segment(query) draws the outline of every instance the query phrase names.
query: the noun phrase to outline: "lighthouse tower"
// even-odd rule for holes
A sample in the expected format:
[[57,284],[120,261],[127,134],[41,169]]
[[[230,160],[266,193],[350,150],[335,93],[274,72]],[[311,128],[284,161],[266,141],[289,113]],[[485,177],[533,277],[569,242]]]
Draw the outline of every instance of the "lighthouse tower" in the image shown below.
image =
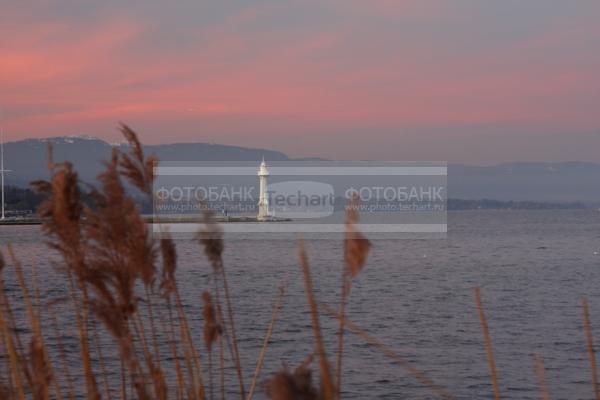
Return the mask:
[[266,190],[267,186],[267,178],[269,175],[269,171],[267,170],[265,162],[263,156],[263,160],[259,166],[258,174],[259,178],[259,193],[258,212],[257,219],[263,221],[269,219],[268,202]]

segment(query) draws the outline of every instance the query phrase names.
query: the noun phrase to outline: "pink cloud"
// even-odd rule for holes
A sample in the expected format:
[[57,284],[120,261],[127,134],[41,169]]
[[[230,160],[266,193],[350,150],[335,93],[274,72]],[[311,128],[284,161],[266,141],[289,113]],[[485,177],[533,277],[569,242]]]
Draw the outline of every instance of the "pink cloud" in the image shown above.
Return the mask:
[[[290,29],[272,24],[282,11],[282,6],[248,7],[214,23],[185,28],[185,43],[160,41],[169,33],[155,20],[128,17],[110,18],[75,27],[68,23],[40,23],[21,30],[16,23],[0,29],[0,33],[14,33],[2,41],[3,55],[0,64],[0,106],[5,107],[5,127],[17,137],[83,132],[107,137],[113,135],[117,121],[134,121],[147,128],[150,141],[168,140],[161,136],[166,126],[176,126],[179,140],[203,140],[192,136],[201,127],[220,133],[219,141],[243,144],[261,144],[248,137],[251,132],[267,145],[275,142],[294,149],[294,138],[300,130],[308,134],[325,130],[342,134],[350,127],[362,127],[366,130],[401,129],[407,127],[505,123],[586,128],[598,126],[597,114],[589,109],[600,92],[596,72],[600,59],[586,54],[585,40],[600,36],[600,29],[566,24],[561,29],[474,50],[443,37],[402,36],[395,31],[376,29],[377,20],[358,24],[370,15],[394,16],[434,22],[457,11],[438,2],[376,0],[372,2],[330,0],[322,11],[342,13],[346,17],[319,24],[308,21],[306,27]],[[571,57],[559,57],[565,50]]]

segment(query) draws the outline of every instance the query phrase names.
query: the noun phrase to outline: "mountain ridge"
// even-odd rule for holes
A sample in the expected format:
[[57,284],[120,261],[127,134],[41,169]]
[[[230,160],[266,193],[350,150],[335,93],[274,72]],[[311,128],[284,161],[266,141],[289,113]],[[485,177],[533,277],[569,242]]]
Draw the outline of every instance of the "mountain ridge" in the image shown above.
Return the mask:
[[[503,163],[491,166],[476,166],[465,164],[448,164],[448,185],[449,197],[475,200],[482,199],[493,199],[507,201],[600,202],[600,164],[592,162],[574,161],[565,162],[519,162]],[[36,139],[26,139],[5,143],[5,167],[13,171],[5,176],[7,185],[27,186],[32,180],[48,177],[47,166],[47,144],[52,142],[55,161],[69,160],[73,163],[83,181],[92,183],[102,168],[102,162],[109,158],[112,147],[125,148],[129,145],[122,143],[109,143],[96,137],[71,135]],[[162,161],[257,161],[263,158],[272,161],[299,160],[311,161],[325,159],[315,157],[291,158],[282,152],[267,149],[198,142],[144,145],[144,150],[149,154],[154,154]]]

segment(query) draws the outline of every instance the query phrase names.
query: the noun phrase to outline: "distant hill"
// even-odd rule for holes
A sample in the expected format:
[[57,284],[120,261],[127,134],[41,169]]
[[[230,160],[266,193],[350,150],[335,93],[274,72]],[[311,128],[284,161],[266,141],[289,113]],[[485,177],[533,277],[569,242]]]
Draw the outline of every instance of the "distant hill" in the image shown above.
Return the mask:
[[448,184],[450,197],[465,199],[491,199],[507,201],[585,202],[592,203],[600,203],[600,164],[579,162],[565,162],[561,163],[511,163],[488,167],[480,167],[461,165],[448,165]]
[[[573,202],[600,203],[600,164],[579,162],[567,162],[565,163],[513,163],[487,167],[450,164],[448,168],[448,185],[449,197],[470,200],[492,199],[504,201],[565,202]],[[7,184],[25,187],[33,180],[47,177],[47,142],[53,142],[55,161],[69,160],[74,163],[83,181],[92,182],[102,167],[102,160],[108,159],[113,145],[96,138],[67,136],[44,139],[33,139],[11,142],[5,145],[5,167],[14,171],[7,175]],[[272,162],[291,159],[283,153],[271,150],[202,143],[176,143],[178,144],[145,145],[145,151],[149,154],[156,154],[160,160],[171,161],[257,161],[263,158]],[[300,160],[323,160],[319,158],[305,158]]]
[[[52,143],[55,161],[69,160],[74,164],[82,180],[92,183],[102,167],[102,161],[109,158],[113,146],[122,147],[127,146],[122,144],[112,145],[97,138],[68,136],[43,139],[31,139],[5,143],[5,167],[13,171],[5,176],[7,184],[19,186],[26,186],[33,180],[48,177],[47,166],[47,154],[48,142]],[[288,160],[287,156],[283,153],[271,150],[246,148],[242,147],[203,143],[179,143],[175,144],[151,145],[143,146],[146,154],[154,154],[164,161],[257,161],[263,158],[273,161]]]

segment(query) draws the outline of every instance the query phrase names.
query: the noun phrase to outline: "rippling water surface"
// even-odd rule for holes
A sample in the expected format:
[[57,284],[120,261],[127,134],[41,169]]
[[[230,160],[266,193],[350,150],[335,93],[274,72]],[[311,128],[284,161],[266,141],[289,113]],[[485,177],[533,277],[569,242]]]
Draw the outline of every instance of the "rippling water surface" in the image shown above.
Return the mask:
[[[581,300],[585,295],[589,300],[593,328],[600,346],[600,254],[600,213],[593,211],[469,211],[449,213],[449,234],[446,240],[380,240],[375,243],[363,273],[354,281],[348,309],[349,318],[395,350],[434,381],[461,399],[491,398],[491,388],[477,314],[470,288],[479,284],[492,337],[501,391],[504,397],[514,399],[539,399],[532,355],[537,353],[544,358],[548,388],[553,399],[581,399],[593,397],[582,323]],[[246,382],[250,381],[270,316],[278,282],[289,272],[289,286],[266,358],[263,377],[281,367],[282,362],[294,367],[312,352],[313,344],[308,311],[298,263],[296,242],[284,240],[242,240],[226,243],[225,262],[234,299],[235,314]],[[353,335],[347,334],[342,397],[350,399],[427,399],[435,397],[401,367]],[[39,226],[0,227],[0,245],[12,243],[18,257],[27,268],[36,263],[41,299],[46,302],[66,295],[64,277],[50,266],[55,254],[47,250]],[[179,259],[178,278],[186,309],[199,345],[202,339],[201,291],[210,288],[210,270],[199,246],[189,240],[177,242]],[[316,293],[320,301],[336,304],[339,294],[343,243],[331,240],[306,241],[311,264]],[[69,306],[58,303],[57,307],[61,334],[75,376],[78,372],[75,334]],[[329,355],[334,356],[336,323],[322,314],[323,329]],[[118,364],[107,336],[102,341],[112,379],[118,384]],[[5,272],[9,296],[16,300],[16,314],[26,321],[18,301],[19,291],[10,268]],[[236,398],[232,380],[227,398]],[[56,352],[56,339],[49,339],[49,347]],[[46,331],[52,333],[52,325],[46,319]],[[265,398],[262,389],[256,398]]]

